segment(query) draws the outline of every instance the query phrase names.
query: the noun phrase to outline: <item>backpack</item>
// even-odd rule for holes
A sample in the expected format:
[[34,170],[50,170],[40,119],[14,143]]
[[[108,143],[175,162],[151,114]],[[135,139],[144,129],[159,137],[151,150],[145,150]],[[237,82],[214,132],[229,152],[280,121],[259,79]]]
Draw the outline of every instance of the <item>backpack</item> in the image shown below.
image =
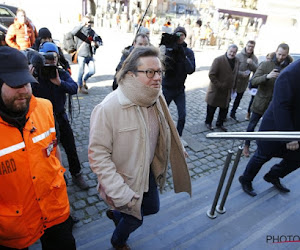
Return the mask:
[[75,51],[76,51],[76,42],[75,42],[73,34],[71,32],[67,32],[69,33],[64,34],[63,43],[63,48],[66,52],[70,54]]

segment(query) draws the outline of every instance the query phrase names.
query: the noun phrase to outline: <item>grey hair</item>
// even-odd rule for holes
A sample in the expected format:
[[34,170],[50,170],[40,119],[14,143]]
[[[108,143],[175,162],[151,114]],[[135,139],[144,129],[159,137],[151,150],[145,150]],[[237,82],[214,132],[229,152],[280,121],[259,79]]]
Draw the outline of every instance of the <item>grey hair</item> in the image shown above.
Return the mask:
[[238,46],[236,44],[232,44],[230,45],[229,45],[227,50],[231,49],[232,48],[237,50],[238,52]]
[[161,58],[160,51],[156,48],[153,46],[146,46],[148,47],[141,46],[143,47],[138,47],[134,48],[124,62],[121,69],[119,71],[116,76],[117,80],[119,84],[123,78],[124,79],[126,74],[129,72],[136,72],[138,68],[139,65],[140,67],[140,58],[143,57],[155,57],[159,58],[160,61],[162,61]]
[[136,42],[139,37],[144,38],[146,38],[148,42],[148,44],[150,44],[150,40],[148,36],[149,35],[147,35],[144,33],[138,33],[135,38],[134,41],[135,44]]

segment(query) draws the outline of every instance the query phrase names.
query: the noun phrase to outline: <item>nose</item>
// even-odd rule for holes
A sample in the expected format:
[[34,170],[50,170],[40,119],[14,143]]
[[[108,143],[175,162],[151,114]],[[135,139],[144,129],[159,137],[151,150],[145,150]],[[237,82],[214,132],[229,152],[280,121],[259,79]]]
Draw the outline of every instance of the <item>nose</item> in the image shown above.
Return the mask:
[[162,74],[160,74],[160,73],[156,71],[153,78],[156,79],[161,79],[162,78]]

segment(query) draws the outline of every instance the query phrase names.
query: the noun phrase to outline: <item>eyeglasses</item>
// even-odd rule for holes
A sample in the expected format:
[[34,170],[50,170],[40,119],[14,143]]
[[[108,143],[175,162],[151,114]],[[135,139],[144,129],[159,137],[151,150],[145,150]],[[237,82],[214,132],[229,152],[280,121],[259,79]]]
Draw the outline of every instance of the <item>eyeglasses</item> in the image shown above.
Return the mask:
[[162,77],[164,76],[164,71],[160,70],[155,70],[157,71],[153,70],[138,70],[135,72],[145,73],[148,78],[150,79],[154,77],[155,75],[156,72],[160,77]]

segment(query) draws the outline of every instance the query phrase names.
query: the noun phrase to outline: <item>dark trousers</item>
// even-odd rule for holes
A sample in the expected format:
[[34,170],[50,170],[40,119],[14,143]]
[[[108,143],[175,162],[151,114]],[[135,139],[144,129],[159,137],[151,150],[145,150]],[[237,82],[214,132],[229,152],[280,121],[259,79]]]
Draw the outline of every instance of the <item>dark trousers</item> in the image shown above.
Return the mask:
[[[226,108],[220,108],[219,106],[219,112],[216,124],[216,126],[223,126],[223,124],[226,118],[228,111],[228,107]],[[211,125],[214,117],[215,112],[217,108],[207,104],[207,113],[205,123]]]
[[[54,226],[50,228],[46,229],[43,235],[40,239],[42,245],[42,249],[45,250],[74,250],[76,249],[76,245],[75,240],[72,233],[73,222],[70,216],[66,221],[60,224]],[[9,248],[4,246],[0,246],[0,250],[17,250],[14,248]],[[23,250],[28,250],[28,248],[24,248]]]
[[168,107],[172,100],[176,103],[178,113],[177,130],[179,134],[179,136],[182,136],[182,133],[184,128],[186,117],[186,103],[185,92],[184,88],[178,89],[167,89],[163,87],[163,94],[167,103]]
[[[257,114],[259,113],[252,112],[249,123],[247,128],[247,132],[254,132],[255,128],[259,121],[262,116],[263,115]],[[245,145],[250,146],[250,140],[245,140]]]
[[[249,161],[243,174],[245,182],[246,181],[253,181],[253,180],[263,165],[265,163],[269,161],[272,157],[270,156],[265,156],[261,154],[259,148],[254,154]],[[300,165],[300,161],[291,160],[286,158],[284,158],[279,164],[275,164],[270,170],[267,174],[271,177],[278,178],[283,178],[290,173],[297,169]]]
[[231,116],[235,116],[236,112],[237,109],[243,96],[244,92],[240,93],[237,93],[236,97],[234,101],[233,106],[230,113]]
[[69,169],[70,173],[74,176],[80,172],[81,168],[79,160],[77,153],[73,132],[71,127],[66,113],[61,113],[59,114],[55,114],[55,119],[58,126],[59,134],[59,138],[66,153],[69,165]]
[[118,224],[112,236],[111,240],[112,244],[117,246],[121,246],[125,244],[130,234],[142,225],[143,221],[143,217],[149,215],[157,213],[159,210],[160,205],[159,196],[156,183],[153,175],[150,170],[149,181],[149,188],[148,192],[144,193],[141,208],[142,221],[133,216],[114,210],[114,216],[118,222]]
[[251,97],[248,108],[247,112],[250,114],[251,112],[251,106],[253,102],[255,96],[253,95],[251,95]]

